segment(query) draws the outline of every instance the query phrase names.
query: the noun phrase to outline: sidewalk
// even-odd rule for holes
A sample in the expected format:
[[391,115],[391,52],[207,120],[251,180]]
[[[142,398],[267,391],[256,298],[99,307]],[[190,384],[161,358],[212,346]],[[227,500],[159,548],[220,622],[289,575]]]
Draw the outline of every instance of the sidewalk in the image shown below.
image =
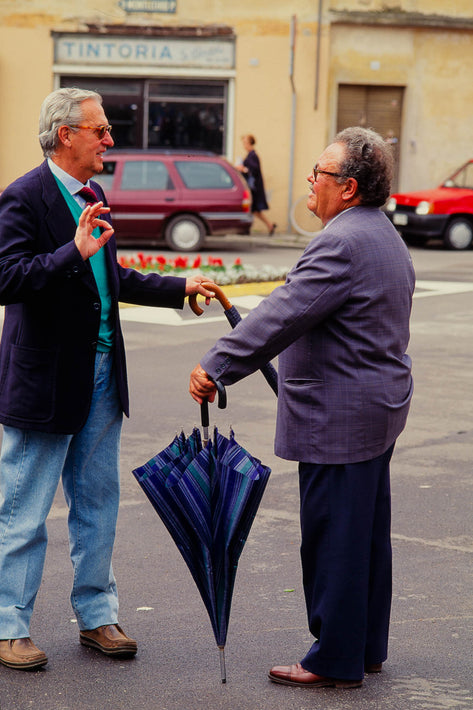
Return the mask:
[[[294,233],[290,233],[285,231],[280,232],[277,232],[271,237],[264,233],[253,233],[245,238],[256,244],[267,247],[287,247],[291,248],[304,249],[311,240],[313,238]],[[234,236],[235,240],[240,239],[242,237]]]

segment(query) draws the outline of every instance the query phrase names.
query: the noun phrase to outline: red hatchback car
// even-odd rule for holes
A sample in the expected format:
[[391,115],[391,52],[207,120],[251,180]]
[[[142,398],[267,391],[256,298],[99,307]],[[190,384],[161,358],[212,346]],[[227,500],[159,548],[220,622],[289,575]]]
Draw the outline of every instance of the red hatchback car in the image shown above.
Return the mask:
[[111,210],[118,245],[156,245],[165,241],[171,249],[179,251],[198,251],[202,246],[206,235],[249,234],[252,222],[251,205],[251,194],[246,183],[237,170],[226,160],[212,153],[188,153],[180,151],[131,151],[113,150],[106,153],[103,172],[94,178],[104,188]]
[[386,214],[408,244],[418,246],[433,238],[442,239],[446,248],[454,250],[465,250],[473,245],[473,160],[469,160],[438,187],[434,189],[391,195],[385,206]]

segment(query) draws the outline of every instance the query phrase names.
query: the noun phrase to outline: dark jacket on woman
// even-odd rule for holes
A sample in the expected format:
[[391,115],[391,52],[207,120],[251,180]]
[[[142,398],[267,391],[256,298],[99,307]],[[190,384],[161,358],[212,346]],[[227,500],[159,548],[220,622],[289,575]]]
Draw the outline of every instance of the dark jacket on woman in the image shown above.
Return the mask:
[[259,212],[268,209],[268,205],[266,199],[264,183],[259,159],[255,151],[251,150],[243,161],[244,168],[245,166],[249,172],[245,174],[252,194],[252,212]]

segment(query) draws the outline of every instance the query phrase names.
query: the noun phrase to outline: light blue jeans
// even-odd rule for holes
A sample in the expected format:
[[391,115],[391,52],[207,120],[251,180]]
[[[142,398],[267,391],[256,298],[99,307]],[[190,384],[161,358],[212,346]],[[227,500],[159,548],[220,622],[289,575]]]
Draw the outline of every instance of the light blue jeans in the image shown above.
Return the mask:
[[0,639],[28,637],[30,621],[36,596],[41,582],[46,552],[47,536],[46,522],[61,476],[65,498],[69,508],[68,523],[70,549],[73,571],[71,601],[80,629],[94,629],[101,625],[118,623],[118,597],[112,567],[112,556],[119,500],[119,448],[122,420],[111,353],[96,353],[95,382],[92,403],[87,422],[79,433],[74,435],[51,434],[5,426],[0,457]]

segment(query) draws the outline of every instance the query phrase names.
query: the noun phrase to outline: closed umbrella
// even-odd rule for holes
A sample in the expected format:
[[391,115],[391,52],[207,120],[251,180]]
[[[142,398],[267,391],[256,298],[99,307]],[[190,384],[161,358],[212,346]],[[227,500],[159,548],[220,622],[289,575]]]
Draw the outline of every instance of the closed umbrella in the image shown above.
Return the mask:
[[[270,469],[238,444],[232,430],[228,438],[215,429],[208,441],[208,404],[206,400],[202,406],[202,424],[204,428],[204,441],[196,428],[188,438],[182,434],[174,438],[170,445],[143,465],[132,472],[176,543],[194,579],[208,613],[220,652],[221,680],[226,683],[224,647],[226,642],[231,603],[238,562],[270,474]],[[222,399],[222,388],[220,387],[220,406],[224,406]]]

